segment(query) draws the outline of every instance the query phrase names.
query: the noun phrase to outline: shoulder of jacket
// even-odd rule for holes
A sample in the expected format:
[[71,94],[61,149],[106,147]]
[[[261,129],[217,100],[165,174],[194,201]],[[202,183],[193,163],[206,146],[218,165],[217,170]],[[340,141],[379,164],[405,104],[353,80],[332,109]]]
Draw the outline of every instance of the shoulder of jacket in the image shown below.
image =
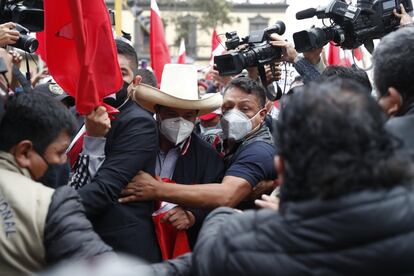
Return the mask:
[[[24,186],[24,191],[37,191],[46,193],[51,195],[56,191],[52,188],[46,186],[39,182],[32,180],[32,179],[18,173],[10,171],[3,169],[0,168],[0,174],[2,179],[7,181],[8,180],[12,181],[14,185],[9,185],[7,186],[11,189],[16,189],[20,190],[23,188],[20,186]],[[2,182],[1,179],[0,182]]]

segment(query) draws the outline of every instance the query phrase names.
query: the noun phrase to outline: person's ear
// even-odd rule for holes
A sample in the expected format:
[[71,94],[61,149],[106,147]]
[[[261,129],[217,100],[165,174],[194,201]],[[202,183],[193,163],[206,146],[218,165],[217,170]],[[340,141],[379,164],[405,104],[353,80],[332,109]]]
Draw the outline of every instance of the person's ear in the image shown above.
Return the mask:
[[260,120],[261,118],[260,122],[263,123],[265,120],[267,114],[267,110],[268,109],[264,108],[259,112]]
[[379,103],[382,108],[390,117],[393,116],[398,113],[398,112],[401,108],[403,101],[401,95],[398,91],[398,90],[393,87],[389,87],[391,88],[388,88],[388,94],[384,96],[379,99]]
[[142,77],[140,75],[136,75],[133,80],[134,87],[135,86],[136,86],[140,84],[142,80]]
[[130,98],[132,95],[132,94],[134,87],[138,86],[141,82],[142,81],[142,77],[140,75],[136,75],[138,76],[135,76],[131,84],[130,83],[127,89],[127,93]]
[[279,155],[278,155],[274,157],[275,168],[278,176],[278,182],[281,184],[283,184],[285,171],[285,165],[283,157]]
[[30,168],[32,164],[33,160],[33,154],[34,154],[32,141],[27,140],[23,140],[13,147],[11,152],[14,156],[17,163],[21,168]]

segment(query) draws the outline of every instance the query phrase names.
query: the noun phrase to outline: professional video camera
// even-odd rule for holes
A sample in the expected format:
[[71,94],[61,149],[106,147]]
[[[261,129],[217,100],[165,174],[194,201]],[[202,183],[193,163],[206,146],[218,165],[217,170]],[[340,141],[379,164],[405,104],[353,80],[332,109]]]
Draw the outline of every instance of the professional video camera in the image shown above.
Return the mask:
[[293,35],[296,49],[299,53],[322,47],[331,41],[345,49],[354,49],[359,47],[364,44],[368,51],[372,52],[373,48],[373,39],[378,39],[395,30],[399,25],[399,20],[393,14],[394,9],[400,12],[400,4],[403,4],[407,12],[413,11],[413,6],[411,0],[358,0],[356,6],[350,5],[340,0],[334,0],[325,7],[312,8],[301,11],[295,15],[298,20],[309,18],[316,16],[320,19],[330,18],[333,25],[322,28],[312,28],[309,30],[298,32]]
[[[281,88],[277,85],[277,92],[272,85],[269,90],[264,66],[271,63],[276,60],[281,58],[282,53],[282,49],[272,46],[269,42],[271,34],[276,33],[280,35],[284,34],[286,28],[284,23],[281,21],[277,21],[276,24],[263,30],[255,31],[252,32],[241,40],[235,31],[225,33],[227,39],[225,43],[227,51],[235,50],[234,51],[226,54],[214,57],[214,62],[220,75],[225,76],[235,75],[241,73],[244,68],[257,67],[261,81],[266,90],[266,94],[267,98],[274,101],[280,98],[282,94]],[[275,67],[271,67],[273,73]],[[238,50],[235,49],[241,46]]]
[[214,62],[216,65],[220,75],[227,76],[239,74],[243,69],[251,67],[258,67],[260,72],[260,68],[276,59],[280,59],[282,51],[280,48],[276,48],[269,44],[270,35],[274,33],[281,35],[285,32],[285,24],[281,21],[277,21],[275,25],[267,28],[263,30],[251,32],[249,36],[241,39],[238,37],[237,32],[229,32],[225,33],[227,40],[225,44],[228,51],[233,50],[242,45],[241,49],[222,55],[214,57]]

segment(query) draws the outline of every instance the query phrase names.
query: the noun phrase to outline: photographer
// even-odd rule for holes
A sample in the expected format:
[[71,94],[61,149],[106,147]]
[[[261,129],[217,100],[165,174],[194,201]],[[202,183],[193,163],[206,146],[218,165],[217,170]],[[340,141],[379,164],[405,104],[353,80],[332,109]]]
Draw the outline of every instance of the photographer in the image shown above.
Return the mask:
[[312,50],[303,54],[302,58],[295,49],[294,45],[286,41],[280,36],[276,34],[272,34],[271,37],[272,41],[270,42],[274,47],[283,48],[282,56],[282,60],[293,64],[298,73],[302,76],[305,84],[310,82],[317,78],[321,74],[315,66],[321,67],[322,60],[320,56],[322,52],[322,48]]

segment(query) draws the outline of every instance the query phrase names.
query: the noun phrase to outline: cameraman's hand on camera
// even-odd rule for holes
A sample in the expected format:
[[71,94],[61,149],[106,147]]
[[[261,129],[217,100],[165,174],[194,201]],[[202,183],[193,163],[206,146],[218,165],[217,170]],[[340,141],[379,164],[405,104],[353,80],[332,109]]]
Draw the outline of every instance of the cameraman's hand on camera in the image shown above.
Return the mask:
[[298,55],[297,51],[295,49],[294,45],[286,41],[280,36],[276,34],[272,34],[270,38],[271,38],[270,44],[275,47],[282,48],[282,54],[281,61],[285,61],[291,63],[293,63],[296,58]]
[[406,11],[403,5],[404,4],[400,4],[401,13],[398,13],[396,9],[394,9],[393,13],[395,17],[399,18],[400,20],[400,26],[403,26],[408,25],[413,23],[413,19],[412,18]]
[[20,34],[18,31],[14,30],[16,26],[14,23],[10,22],[7,23],[1,24],[0,25],[0,47],[4,47],[8,45],[12,45],[16,43],[19,38]]
[[[265,65],[265,69],[267,81],[268,85],[269,84],[275,81],[279,81],[281,79],[282,73],[281,63],[277,62],[276,62],[272,65]],[[274,68],[274,74],[273,74],[271,66],[275,67]]]
[[95,137],[103,137],[107,134],[111,127],[111,123],[107,112],[105,107],[101,106],[97,108],[85,117],[85,122],[86,132],[88,136]]

